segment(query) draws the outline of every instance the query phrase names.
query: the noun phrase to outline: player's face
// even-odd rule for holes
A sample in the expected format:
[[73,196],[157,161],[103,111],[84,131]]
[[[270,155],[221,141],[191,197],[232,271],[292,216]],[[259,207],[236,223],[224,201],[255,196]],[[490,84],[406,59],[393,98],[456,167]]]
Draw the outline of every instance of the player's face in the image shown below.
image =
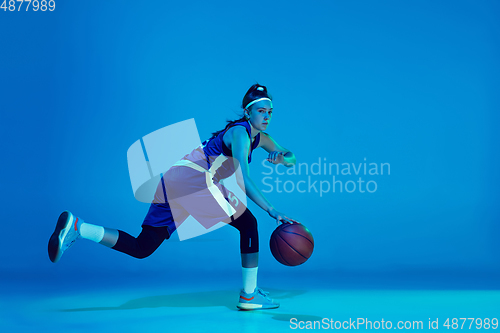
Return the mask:
[[266,130],[270,123],[272,116],[272,112],[273,110],[271,101],[263,100],[258,102],[251,106],[249,114],[250,118],[249,121],[253,127],[261,131]]

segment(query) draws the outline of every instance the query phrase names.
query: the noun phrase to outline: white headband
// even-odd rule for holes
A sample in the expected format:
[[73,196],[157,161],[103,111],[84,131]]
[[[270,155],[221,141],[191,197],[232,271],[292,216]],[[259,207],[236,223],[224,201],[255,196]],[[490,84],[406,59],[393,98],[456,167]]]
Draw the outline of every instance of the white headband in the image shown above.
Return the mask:
[[245,108],[246,109],[248,110],[248,106],[249,107],[255,103],[256,103],[262,100],[269,100],[271,103],[271,108],[272,106],[272,100],[268,98],[260,98],[258,99],[257,99],[247,104]]

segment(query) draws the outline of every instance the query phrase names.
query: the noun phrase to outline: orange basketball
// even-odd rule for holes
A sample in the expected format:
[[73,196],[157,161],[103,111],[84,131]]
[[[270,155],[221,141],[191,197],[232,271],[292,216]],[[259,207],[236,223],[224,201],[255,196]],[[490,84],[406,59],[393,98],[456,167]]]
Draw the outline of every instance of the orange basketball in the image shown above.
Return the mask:
[[309,259],[312,254],[314,246],[314,240],[311,233],[303,224],[297,223],[290,224],[288,223],[283,223],[277,227],[272,234],[270,240],[270,248],[273,255],[279,263],[289,266],[296,266],[302,264]]

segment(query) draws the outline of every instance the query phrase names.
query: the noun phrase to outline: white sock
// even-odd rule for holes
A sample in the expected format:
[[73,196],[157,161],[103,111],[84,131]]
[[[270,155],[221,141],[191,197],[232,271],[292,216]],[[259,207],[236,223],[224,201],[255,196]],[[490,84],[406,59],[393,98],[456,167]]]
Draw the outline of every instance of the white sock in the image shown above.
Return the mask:
[[258,267],[248,268],[242,267],[243,285],[243,286],[245,293],[249,294],[254,292],[257,286],[257,273]]
[[88,223],[82,222],[78,228],[82,237],[83,238],[91,240],[98,243],[103,239],[105,231],[104,227],[90,224]]

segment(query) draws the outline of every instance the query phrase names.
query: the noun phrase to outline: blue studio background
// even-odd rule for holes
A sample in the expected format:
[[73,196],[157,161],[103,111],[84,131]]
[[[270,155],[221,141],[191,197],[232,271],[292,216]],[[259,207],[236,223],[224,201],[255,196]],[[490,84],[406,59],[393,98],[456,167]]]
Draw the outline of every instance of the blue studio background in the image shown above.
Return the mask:
[[[274,117],[267,131],[282,145],[295,153],[298,162],[308,164],[296,175],[277,175],[260,163],[267,155],[263,149],[253,153],[251,176],[276,208],[302,221],[315,236],[315,250],[308,263],[294,268],[282,266],[273,259],[267,242],[276,223],[252,202],[250,208],[259,221],[261,255],[259,272],[267,283],[289,281],[308,275],[333,286],[339,276],[376,276],[402,282],[414,276],[430,277],[431,285],[442,289],[466,275],[472,287],[499,287],[495,279],[500,275],[498,141],[500,70],[500,4],[496,1],[309,1],[236,2],[232,1],[150,1],[146,3],[115,1],[58,1],[55,12],[0,11],[0,109],[1,151],[0,270],[2,279],[26,279],[28,287],[64,271],[65,279],[116,276],[152,277],[167,281],[202,276],[209,280],[221,274],[234,275],[237,285],[241,275],[237,231],[228,227],[189,241],[168,240],[150,257],[140,261],[86,240],[78,241],[55,266],[48,260],[47,243],[59,214],[68,209],[85,221],[138,234],[149,205],[134,199],[127,167],[127,149],[138,139],[162,127],[194,117],[202,141],[225,125],[225,120],[239,118],[242,95],[256,82],[267,86],[274,100]],[[350,163],[352,174],[310,174],[318,163]],[[333,176],[349,188],[319,192],[319,182],[331,185]],[[390,165],[390,173],[370,175],[370,163]],[[361,177],[373,193],[351,190]],[[354,174],[360,163],[368,165],[366,174]],[[277,178],[289,187],[276,189]],[[316,181],[317,191],[307,183]]]

